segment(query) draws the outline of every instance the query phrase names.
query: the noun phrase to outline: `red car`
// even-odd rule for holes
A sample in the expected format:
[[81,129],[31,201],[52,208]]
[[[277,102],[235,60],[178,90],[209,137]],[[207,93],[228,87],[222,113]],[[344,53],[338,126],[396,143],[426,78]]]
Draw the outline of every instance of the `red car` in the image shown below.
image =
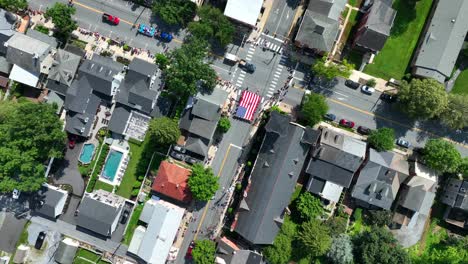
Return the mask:
[[339,123],[341,126],[349,128],[353,128],[355,125],[355,123],[351,121],[345,119],[341,119]]
[[114,25],[118,25],[120,21],[120,19],[118,17],[110,15],[111,14],[104,13],[102,16],[103,21]]
[[195,243],[196,242],[192,241],[189,246],[187,252],[185,256],[186,259],[191,259],[193,258],[192,253],[194,246],[195,248]]
[[69,138],[68,145],[70,149],[73,149],[74,148],[76,144],[77,136],[73,135],[70,135]]

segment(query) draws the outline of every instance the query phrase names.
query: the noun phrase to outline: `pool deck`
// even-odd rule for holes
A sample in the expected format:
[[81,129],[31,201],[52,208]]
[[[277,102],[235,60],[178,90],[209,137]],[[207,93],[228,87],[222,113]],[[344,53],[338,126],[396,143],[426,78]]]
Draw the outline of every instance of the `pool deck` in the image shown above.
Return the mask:
[[[99,180],[112,185],[116,186],[120,185],[120,183],[123,177],[130,157],[129,156],[128,142],[123,142],[121,143],[117,140],[113,140],[112,144],[111,144],[109,153],[108,156],[110,154],[112,150],[120,152],[123,154],[117,169],[116,174],[112,182],[111,180],[110,180],[106,178],[102,177],[102,170],[99,176]],[[103,171],[105,166],[105,164],[102,169]],[[106,163],[107,161],[107,157],[106,157]]]

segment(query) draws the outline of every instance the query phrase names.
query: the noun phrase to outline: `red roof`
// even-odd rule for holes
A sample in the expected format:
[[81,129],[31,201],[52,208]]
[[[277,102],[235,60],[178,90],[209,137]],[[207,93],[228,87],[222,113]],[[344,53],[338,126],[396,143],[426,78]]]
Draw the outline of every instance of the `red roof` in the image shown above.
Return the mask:
[[177,200],[183,202],[187,203],[191,201],[192,195],[189,189],[188,183],[188,179],[191,173],[191,171],[172,163],[166,161],[162,161],[159,167],[157,175],[154,181],[152,186],[152,190],[156,192]]

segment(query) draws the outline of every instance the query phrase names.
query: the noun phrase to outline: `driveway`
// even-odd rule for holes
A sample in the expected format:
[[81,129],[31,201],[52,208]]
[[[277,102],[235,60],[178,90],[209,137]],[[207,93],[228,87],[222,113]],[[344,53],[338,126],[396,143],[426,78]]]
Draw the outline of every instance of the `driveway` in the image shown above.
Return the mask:
[[[120,218],[117,226],[114,232],[113,232],[110,240],[115,242],[120,243],[123,237],[124,232],[127,224],[128,224],[129,219],[126,220],[128,221],[124,224],[121,224],[120,222],[121,218]],[[133,207],[132,203],[126,202],[123,209],[122,213],[122,215],[125,210],[128,210],[129,214],[132,211]]]
[[57,184],[67,184],[72,186],[74,195],[81,197],[84,191],[85,186],[84,181],[81,175],[78,170],[78,158],[80,154],[83,144],[82,142],[77,143],[73,149],[67,148],[64,159],[56,162],[60,162],[58,171],[53,175],[54,183]]
[[[53,258],[58,246],[61,239],[61,235],[58,231],[51,230],[46,226],[35,223],[31,223],[28,228],[28,242],[30,246],[30,250],[27,258],[31,263],[40,264],[54,263]],[[40,232],[43,231],[46,233],[46,237],[40,250],[35,249],[34,246],[37,238]]]
[[15,251],[16,245],[27,221],[25,218],[19,219],[15,218],[13,212],[8,212],[0,211],[0,250],[5,252],[12,253]]

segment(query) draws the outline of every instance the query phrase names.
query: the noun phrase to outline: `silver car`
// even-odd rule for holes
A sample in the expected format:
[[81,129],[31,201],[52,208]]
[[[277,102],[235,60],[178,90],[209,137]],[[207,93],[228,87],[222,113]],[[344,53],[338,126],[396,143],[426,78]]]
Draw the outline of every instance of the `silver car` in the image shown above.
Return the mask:
[[406,148],[410,148],[411,144],[409,143],[410,142],[402,138],[399,138],[396,142],[396,144],[402,147]]

